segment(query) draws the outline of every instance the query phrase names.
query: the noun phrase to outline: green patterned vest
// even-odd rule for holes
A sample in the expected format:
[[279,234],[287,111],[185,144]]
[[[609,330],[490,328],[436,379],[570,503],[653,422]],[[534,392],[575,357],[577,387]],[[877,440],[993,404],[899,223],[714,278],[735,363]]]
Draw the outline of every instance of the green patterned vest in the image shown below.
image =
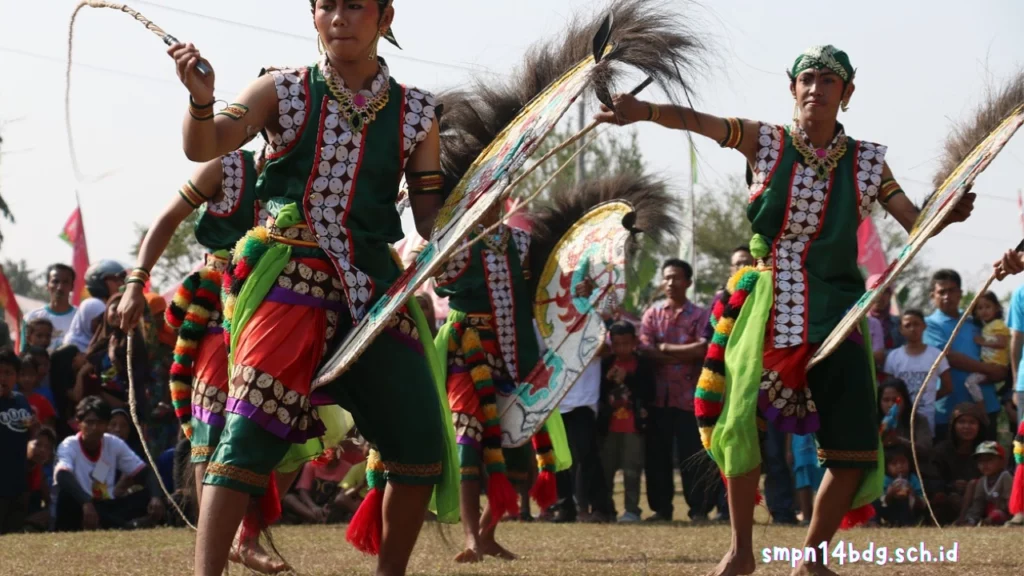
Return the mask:
[[[436,277],[437,286],[435,292],[442,297],[448,297],[450,309],[469,314],[489,314],[493,316],[495,328],[505,367],[514,381],[519,382],[525,379],[539,360],[539,348],[533,328],[533,299],[529,292],[526,274],[530,241],[529,232],[502,225],[493,235],[454,255]],[[483,231],[483,226],[478,226],[477,233]]]
[[826,180],[805,164],[804,158],[792,144],[791,128],[761,123],[758,134],[759,142],[756,163],[753,167],[747,215],[755,232],[771,240],[771,252],[767,258],[774,271],[774,304],[767,328],[770,342],[777,348],[795,347],[807,343],[820,343],[828,336],[845,314],[865,292],[865,280],[858,266],[858,229],[862,220],[869,217],[879,192],[886,150],[885,146],[846,138],[846,150]]
[[388,246],[404,238],[400,217],[395,205],[403,171],[417,144],[426,138],[436,118],[434,96],[399,84],[390,78],[386,63],[380,59],[380,71],[370,90],[361,93],[370,98],[386,89],[389,101],[361,131],[353,131],[328,87],[325,77],[326,59],[304,68],[264,70],[273,76],[277,90],[280,134],[271,138],[265,167],[257,185],[257,194],[272,217],[285,205],[297,203],[309,228],[310,239],[320,246],[315,255],[330,259],[345,287],[344,294],[353,322],[358,322],[401,274]]
[[[207,202],[200,207],[194,230],[196,240],[211,253],[224,250],[232,250],[237,242],[257,223],[257,215],[260,211],[256,197],[256,188],[257,176],[253,152],[239,150],[221,157],[222,177],[219,200]],[[201,193],[208,196],[215,191],[202,190]]]

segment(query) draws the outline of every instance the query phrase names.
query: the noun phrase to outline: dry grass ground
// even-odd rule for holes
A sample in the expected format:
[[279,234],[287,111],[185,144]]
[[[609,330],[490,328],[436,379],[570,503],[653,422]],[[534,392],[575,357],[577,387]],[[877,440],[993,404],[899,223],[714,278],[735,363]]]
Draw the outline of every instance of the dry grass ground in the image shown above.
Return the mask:
[[[509,548],[523,555],[521,560],[509,563],[491,559],[475,566],[457,566],[449,561],[456,551],[445,546],[432,525],[425,530],[413,557],[410,573],[428,575],[561,575],[568,576],[627,575],[700,575],[711,569],[729,544],[728,526],[690,527],[686,522],[671,526],[568,525],[504,523],[499,532]],[[52,576],[62,575],[177,576],[191,574],[193,534],[185,530],[166,529],[128,533],[6,536],[0,539],[0,574]],[[940,530],[932,529],[876,530],[858,529],[842,535],[862,551],[869,543],[890,547],[917,547],[922,543],[933,552],[958,544],[957,563],[858,565],[832,566],[839,574],[972,575],[1024,575],[1024,530],[1004,528]],[[279,547],[301,575],[372,574],[372,560],[355,553],[344,541],[344,527],[282,527],[275,532]],[[755,530],[755,547],[796,546],[802,543],[803,529],[762,526]],[[757,574],[789,574],[788,566],[759,563]],[[457,531],[451,531],[452,542],[457,542]],[[235,567],[232,574],[244,574]]]
[[[446,528],[447,545],[434,523],[426,525],[412,559],[410,574],[437,576],[448,575],[479,575],[510,576],[701,575],[713,568],[729,546],[729,526],[719,525],[696,527],[685,521],[669,525],[602,525],[504,522],[499,528],[499,540],[523,558],[512,563],[491,559],[473,566],[459,566],[450,561],[462,543],[460,526]],[[163,529],[139,532],[8,536],[0,537],[0,575],[37,576],[184,576],[191,575],[194,533],[183,529]],[[934,529],[862,529],[839,534],[859,552],[869,545],[888,547],[888,556],[894,556],[896,547],[917,548],[922,544],[934,554],[957,544],[957,562],[871,564],[863,562],[839,566],[837,557],[829,565],[841,575],[893,574],[915,576],[967,575],[1024,576],[1024,528]],[[287,527],[273,531],[278,548],[302,576],[371,575],[374,561],[354,551],[344,540],[344,526],[318,527]],[[801,547],[806,529],[767,525],[767,512],[759,507],[754,537],[759,575],[789,574],[788,564],[762,562],[761,551],[764,547]],[[676,496],[677,517],[686,518],[684,499]],[[620,511],[623,506],[622,483],[617,483],[615,498]],[[230,574],[246,573],[234,567]]]

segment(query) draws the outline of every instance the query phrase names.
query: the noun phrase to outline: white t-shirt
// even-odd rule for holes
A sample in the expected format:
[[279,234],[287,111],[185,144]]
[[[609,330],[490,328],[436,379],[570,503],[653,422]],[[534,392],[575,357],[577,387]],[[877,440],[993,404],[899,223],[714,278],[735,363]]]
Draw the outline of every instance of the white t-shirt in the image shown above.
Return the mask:
[[[601,358],[598,356],[593,359],[583,371],[576,381],[563,398],[558,407],[560,413],[564,414],[581,407],[589,407],[597,414],[600,397],[601,373]],[[534,333],[538,343],[541,356],[548,350],[535,319],[533,324]]]
[[[887,355],[883,372],[891,376],[901,379],[906,383],[912,402],[915,398],[929,370],[941,353],[939,349],[929,345],[921,354],[914,356],[908,354],[904,346],[893,350]],[[918,410],[919,413],[926,417],[933,432],[935,425],[935,405],[937,392],[941,385],[939,377],[950,369],[947,359],[943,358],[935,375],[922,395]]]
[[104,434],[100,452],[94,461],[83,451],[79,435],[68,437],[60,445],[57,451],[57,463],[55,467],[55,474],[63,470],[69,471],[74,475],[80,486],[96,500],[107,500],[113,498],[113,491],[116,484],[115,478],[118,471],[123,475],[134,475],[145,468],[145,464],[124,441],[110,434]]
[[25,316],[23,326],[23,342],[27,341],[27,325],[34,320],[41,318],[46,318],[52,323],[53,327],[51,342],[48,351],[52,353],[60,346],[65,335],[69,330],[77,309],[73,306],[66,312],[62,314],[55,313],[47,306],[31,311]]

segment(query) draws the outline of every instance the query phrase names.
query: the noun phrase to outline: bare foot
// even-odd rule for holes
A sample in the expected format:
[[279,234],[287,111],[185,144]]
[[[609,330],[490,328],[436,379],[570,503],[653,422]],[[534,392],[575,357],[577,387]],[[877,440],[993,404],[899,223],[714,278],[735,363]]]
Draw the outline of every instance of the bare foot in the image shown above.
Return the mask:
[[815,563],[806,563],[802,562],[791,572],[791,576],[839,576],[834,572],[832,571],[824,565]]
[[471,548],[467,548],[455,557],[455,563],[476,563],[482,561],[482,556],[478,551]]
[[716,567],[706,576],[744,576],[754,573],[756,566],[755,559],[752,551],[738,551],[730,549]]
[[490,540],[482,540],[480,546],[480,551],[482,555],[495,557],[502,560],[517,560],[518,556],[510,552],[492,539]]
[[266,552],[258,541],[252,541],[241,545],[233,545],[229,559],[232,562],[240,564],[260,574],[273,575],[289,570],[290,566],[282,560],[273,558]]

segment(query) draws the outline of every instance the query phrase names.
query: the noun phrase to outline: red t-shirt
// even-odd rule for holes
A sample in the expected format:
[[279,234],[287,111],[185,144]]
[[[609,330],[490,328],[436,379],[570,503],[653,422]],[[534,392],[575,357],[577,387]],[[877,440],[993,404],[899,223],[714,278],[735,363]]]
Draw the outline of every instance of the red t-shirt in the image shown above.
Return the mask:
[[[611,389],[613,400],[611,404],[612,412],[609,424],[609,432],[616,433],[636,433],[635,418],[633,407],[633,399],[629,389],[622,385]],[[611,369],[619,368],[627,374],[632,374],[636,371],[638,363],[636,357],[631,357],[625,361],[615,359]]]
[[42,467],[37,465],[31,465],[28,471],[27,478],[28,488],[30,493],[42,492],[43,480]]
[[38,420],[42,423],[47,421],[55,417],[56,413],[54,409],[46,397],[38,393],[32,393],[26,397],[30,405],[33,409]]

